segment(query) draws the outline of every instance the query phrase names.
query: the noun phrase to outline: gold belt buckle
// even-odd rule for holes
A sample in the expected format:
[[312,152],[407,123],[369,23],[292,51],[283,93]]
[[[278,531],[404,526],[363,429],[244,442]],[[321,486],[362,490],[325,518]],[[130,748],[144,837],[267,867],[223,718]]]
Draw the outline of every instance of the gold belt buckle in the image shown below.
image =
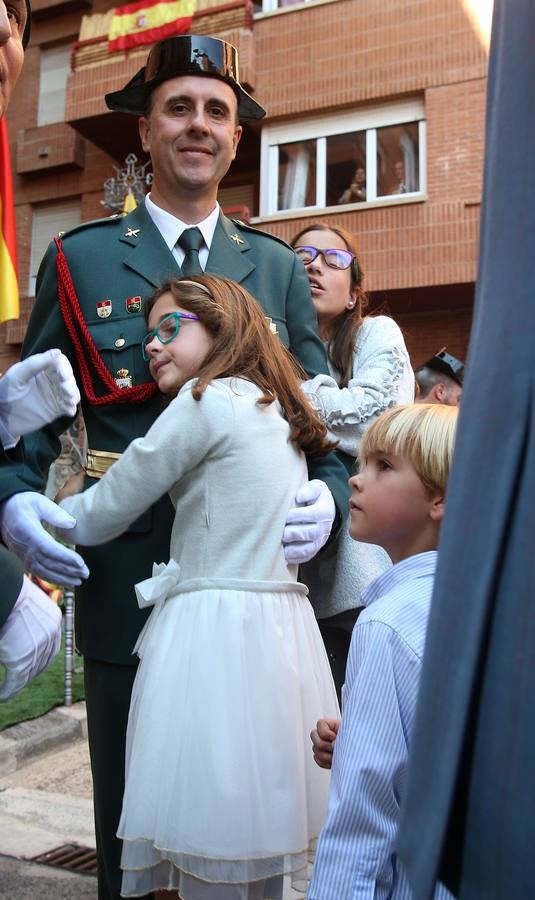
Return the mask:
[[110,451],[102,451],[87,449],[87,461],[85,471],[88,476],[93,478],[100,479],[108,470],[123,454]]

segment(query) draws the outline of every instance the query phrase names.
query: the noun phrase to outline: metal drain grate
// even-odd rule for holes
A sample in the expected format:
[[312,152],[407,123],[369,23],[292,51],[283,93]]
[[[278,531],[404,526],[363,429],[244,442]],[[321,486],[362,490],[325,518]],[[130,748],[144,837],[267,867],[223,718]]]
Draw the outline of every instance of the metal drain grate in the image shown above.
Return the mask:
[[96,850],[71,843],[66,844],[47,852],[32,858],[32,861],[42,864],[90,875],[96,875],[97,871]]

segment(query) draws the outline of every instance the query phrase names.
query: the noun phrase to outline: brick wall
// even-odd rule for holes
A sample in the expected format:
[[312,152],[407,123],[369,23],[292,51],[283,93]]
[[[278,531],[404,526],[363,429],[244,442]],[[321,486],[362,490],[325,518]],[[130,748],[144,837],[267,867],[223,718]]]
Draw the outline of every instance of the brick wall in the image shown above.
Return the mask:
[[419,92],[431,87],[483,78],[486,74],[486,55],[459,0],[337,0],[337,2],[286,9],[284,14],[260,19],[255,25],[257,93],[267,107],[271,118],[300,114],[304,111],[320,111]]
[[399,313],[393,315],[403,332],[413,367],[416,368],[445,346],[451,354],[462,360],[466,359],[469,335],[472,318],[472,313],[470,309],[452,310],[442,310],[415,314]]

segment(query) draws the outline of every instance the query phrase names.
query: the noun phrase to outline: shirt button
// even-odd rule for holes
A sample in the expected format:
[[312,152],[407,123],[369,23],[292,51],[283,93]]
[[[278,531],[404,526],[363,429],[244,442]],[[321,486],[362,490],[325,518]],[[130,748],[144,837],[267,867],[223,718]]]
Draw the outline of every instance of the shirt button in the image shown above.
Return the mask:
[[122,337],[115,340],[115,347],[119,349],[120,348],[121,348],[125,345],[126,341],[123,337]]

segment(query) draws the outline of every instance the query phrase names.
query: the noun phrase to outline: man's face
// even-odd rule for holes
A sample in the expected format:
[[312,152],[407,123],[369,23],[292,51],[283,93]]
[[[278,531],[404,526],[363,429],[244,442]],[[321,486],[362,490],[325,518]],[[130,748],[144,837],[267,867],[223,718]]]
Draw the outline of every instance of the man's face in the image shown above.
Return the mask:
[[447,379],[447,380],[444,386],[444,390],[443,399],[440,401],[445,405],[457,406],[459,405],[462,392],[461,386],[452,379]]
[[237,98],[231,87],[219,79],[196,76],[181,76],[164,82],[153,91],[151,110],[148,118],[141,118],[139,124],[142,147],[151,156],[154,178],[151,194],[157,203],[165,199],[169,203],[178,192],[190,199],[215,199],[219,184],[235,157],[242,130],[237,120]]
[[418,397],[418,402],[440,404],[450,406],[459,406],[462,392],[462,388],[457,382],[443,374],[442,380],[436,383],[430,390],[427,395]]
[[24,52],[22,44],[22,39],[27,19],[27,10],[25,0],[0,0],[0,117],[4,115],[13,89],[21,71],[24,57]]

